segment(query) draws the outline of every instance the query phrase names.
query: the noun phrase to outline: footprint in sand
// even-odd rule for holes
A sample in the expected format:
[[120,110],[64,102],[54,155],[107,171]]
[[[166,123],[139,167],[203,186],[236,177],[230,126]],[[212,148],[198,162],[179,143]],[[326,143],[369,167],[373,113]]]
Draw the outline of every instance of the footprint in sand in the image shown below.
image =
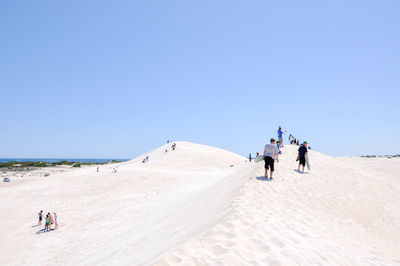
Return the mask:
[[208,248],[207,249],[213,256],[217,258],[230,252],[229,251],[229,250],[219,245],[216,245]]

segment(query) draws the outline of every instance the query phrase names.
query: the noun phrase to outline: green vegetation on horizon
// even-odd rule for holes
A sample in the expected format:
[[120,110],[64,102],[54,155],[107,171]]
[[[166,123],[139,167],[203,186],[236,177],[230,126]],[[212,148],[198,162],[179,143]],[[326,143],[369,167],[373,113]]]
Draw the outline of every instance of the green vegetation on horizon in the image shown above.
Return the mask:
[[[103,163],[97,162],[75,162],[63,160],[58,162],[48,163],[42,161],[38,162],[30,161],[16,161],[4,162],[0,162],[0,168],[17,168],[38,167],[53,167],[59,165],[71,165],[74,167],[81,167],[81,165],[103,165],[108,163],[110,162],[101,162]],[[122,161],[114,160],[109,161],[112,163],[118,163]]]

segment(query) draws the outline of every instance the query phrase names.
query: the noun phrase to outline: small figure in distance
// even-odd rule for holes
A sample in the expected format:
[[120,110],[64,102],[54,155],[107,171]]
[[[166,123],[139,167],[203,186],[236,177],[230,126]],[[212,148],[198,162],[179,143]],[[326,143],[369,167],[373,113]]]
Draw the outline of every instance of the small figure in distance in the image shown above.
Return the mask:
[[43,210],[41,210],[38,214],[39,218],[38,225],[41,225],[42,220],[43,216]]
[[281,148],[283,148],[283,134],[287,133],[286,132],[286,129],[285,132],[282,132],[282,129],[280,125],[277,132],[278,132],[278,138],[280,145]]
[[304,141],[303,146],[302,144],[298,150],[298,155],[297,159],[299,160],[298,171],[300,171],[300,166],[302,166],[302,173],[304,173],[304,170],[306,162],[307,150],[307,143],[308,142]]
[[299,143],[299,140],[297,140],[297,144],[296,142],[297,146],[301,145]]
[[55,228],[53,229],[58,229],[58,220],[57,215],[54,211],[53,215],[54,213],[54,220]]
[[264,149],[264,153],[265,169],[265,178],[268,179],[268,171],[270,167],[270,180],[272,180],[272,178],[274,170],[274,161],[276,157],[276,161],[279,162],[278,155],[278,150],[275,144],[275,139],[273,138],[270,139],[270,144],[266,144]]
[[48,213],[50,221],[49,229],[51,229],[51,226],[54,222],[52,215],[49,213],[51,212]]
[[251,154],[250,152],[249,154],[249,161],[250,163],[252,159]]
[[176,146],[176,143],[173,143],[172,148],[172,150],[175,150]]
[[44,231],[48,231],[49,230],[50,222],[50,218],[48,213],[46,216],[45,223],[45,227]]

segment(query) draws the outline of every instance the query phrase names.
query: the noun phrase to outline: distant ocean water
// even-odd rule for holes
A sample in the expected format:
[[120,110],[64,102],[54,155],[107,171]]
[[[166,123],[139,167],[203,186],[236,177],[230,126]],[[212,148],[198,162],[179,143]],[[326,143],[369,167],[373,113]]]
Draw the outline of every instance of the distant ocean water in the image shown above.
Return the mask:
[[0,158],[0,162],[3,163],[13,161],[26,161],[41,162],[52,163],[61,161],[65,160],[66,161],[72,162],[76,162],[89,163],[87,162],[94,163],[103,163],[108,162],[112,160],[123,161],[127,161],[131,159],[92,159],[72,158]]

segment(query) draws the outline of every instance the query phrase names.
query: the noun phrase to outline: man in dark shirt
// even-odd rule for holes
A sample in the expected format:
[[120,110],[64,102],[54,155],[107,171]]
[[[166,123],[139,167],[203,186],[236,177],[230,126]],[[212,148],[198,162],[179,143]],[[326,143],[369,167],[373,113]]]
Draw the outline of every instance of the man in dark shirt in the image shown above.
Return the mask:
[[305,140],[298,150],[298,161],[299,159],[298,171],[300,171],[300,167],[302,164],[302,172],[304,173],[305,164],[305,160],[307,155],[307,144],[308,144]]

